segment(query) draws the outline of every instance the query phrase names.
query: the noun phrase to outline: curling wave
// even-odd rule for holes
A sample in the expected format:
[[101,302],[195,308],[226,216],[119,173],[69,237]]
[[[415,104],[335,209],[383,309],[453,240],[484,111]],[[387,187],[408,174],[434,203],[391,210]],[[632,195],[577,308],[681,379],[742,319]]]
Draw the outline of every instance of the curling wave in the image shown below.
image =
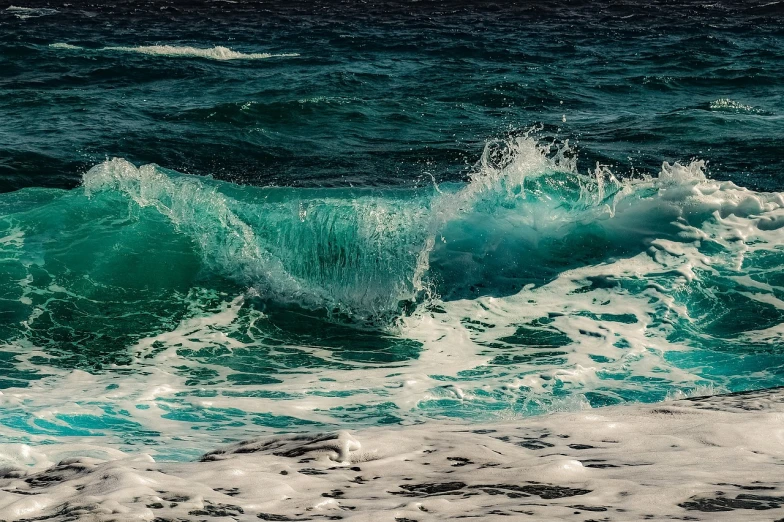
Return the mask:
[[570,268],[638,254],[654,243],[708,241],[730,245],[734,237],[712,237],[702,226],[717,219],[744,218],[758,231],[775,230],[784,224],[779,212],[784,205],[781,193],[764,194],[706,178],[701,160],[685,165],[665,163],[659,175],[620,180],[603,166],[586,175],[576,172],[572,151],[565,147],[555,150],[526,137],[489,144],[466,185],[452,184],[425,190],[374,190],[261,188],[245,187],[179,174],[150,164],[139,168],[122,159],[112,159],[93,168],[84,177],[84,189],[89,196],[119,192],[141,207],[154,207],[197,245],[203,262],[212,270],[252,286],[270,299],[339,312],[363,321],[397,315],[403,304],[429,296],[453,299],[486,295],[512,295],[528,284],[541,285]]
[[[14,361],[3,382],[21,385],[46,373],[35,395],[24,391],[25,411],[9,406],[6,416],[53,410],[50,386],[58,386],[57,421],[10,422],[0,429],[20,437],[43,431],[54,436],[111,433],[123,440],[146,437],[162,417],[186,420],[183,428],[167,427],[171,448],[192,435],[188,422],[214,422],[213,413],[222,415],[222,429],[244,438],[255,425],[292,427],[315,423],[385,423],[444,416],[486,420],[637,401],[651,402],[689,394],[781,386],[784,303],[780,300],[784,270],[784,196],[757,192],[706,177],[704,163],[664,164],[659,174],[622,179],[600,165],[588,174],[577,172],[573,150],[523,137],[489,143],[467,182],[413,189],[307,189],[246,187],[112,158],[85,173],[82,187],[74,190],[27,189],[0,196],[0,288],[4,309],[0,324]],[[101,397],[116,375],[100,367],[128,369],[118,401],[128,407],[73,405],[71,397]],[[192,444],[191,451],[212,444],[213,432],[205,430]],[[83,431],[82,408],[90,410],[95,427]],[[80,370],[65,382],[61,367]],[[153,410],[131,407],[144,397]],[[309,408],[290,406],[306,398]]]

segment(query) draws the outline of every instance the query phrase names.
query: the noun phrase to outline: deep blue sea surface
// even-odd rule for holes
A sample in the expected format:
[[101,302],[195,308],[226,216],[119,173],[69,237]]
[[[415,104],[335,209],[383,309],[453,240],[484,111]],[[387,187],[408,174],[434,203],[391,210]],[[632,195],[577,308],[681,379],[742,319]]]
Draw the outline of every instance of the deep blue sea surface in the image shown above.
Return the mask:
[[125,0],[109,3],[20,2],[0,5],[0,439],[31,444],[91,440],[167,459],[186,459],[224,442],[266,432],[422,422],[447,417],[478,422],[620,403],[784,385],[784,2],[486,2],[479,7],[429,1],[403,3],[202,1],[189,3]]

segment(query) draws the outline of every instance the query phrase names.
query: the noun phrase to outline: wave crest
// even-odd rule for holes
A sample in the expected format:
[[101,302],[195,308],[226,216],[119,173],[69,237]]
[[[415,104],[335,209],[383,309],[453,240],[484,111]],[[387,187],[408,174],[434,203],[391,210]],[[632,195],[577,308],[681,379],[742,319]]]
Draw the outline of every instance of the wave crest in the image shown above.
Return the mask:
[[252,286],[270,299],[340,312],[362,321],[398,315],[401,305],[433,294],[445,299],[514,294],[528,284],[542,285],[568,269],[617,257],[637,255],[655,241],[688,241],[714,233],[713,242],[732,243],[732,232],[704,231],[706,223],[733,216],[751,220],[757,230],[775,230],[781,221],[774,212],[784,207],[782,194],[762,194],[706,177],[702,160],[685,165],[664,163],[659,175],[621,179],[599,164],[590,174],[577,173],[574,152],[568,146],[551,147],[526,137],[488,144],[467,184],[441,185],[425,191],[263,188],[247,187],[179,174],[153,165],[138,167],[118,158],[96,166],[84,176],[84,187],[90,196],[105,192],[123,193],[141,207],[154,207],[197,245],[208,268]]
[[760,108],[749,105],[727,98],[720,98],[709,103],[709,109],[716,112],[735,113],[742,113],[762,115],[770,115],[770,113]]

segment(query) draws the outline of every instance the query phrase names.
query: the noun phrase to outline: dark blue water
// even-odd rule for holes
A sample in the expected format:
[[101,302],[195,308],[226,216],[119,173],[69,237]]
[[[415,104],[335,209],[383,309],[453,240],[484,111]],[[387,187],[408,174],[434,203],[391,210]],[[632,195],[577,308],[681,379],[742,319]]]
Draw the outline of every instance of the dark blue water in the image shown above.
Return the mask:
[[[3,191],[30,186],[74,187],[87,168],[111,155],[245,184],[295,186],[409,186],[421,181],[426,170],[438,179],[460,180],[478,157],[486,140],[542,124],[546,134],[577,142],[585,168],[597,161],[618,166],[618,171],[658,169],[662,161],[708,158],[712,175],[768,190],[779,188],[782,94],[782,6],[775,2],[661,2],[536,4],[460,7],[434,2],[378,4],[371,7],[338,2],[312,3],[197,2],[187,8],[178,3],[121,1],[109,5],[77,3],[68,7],[45,4],[56,11],[0,13],[0,106],[3,115],[1,168]],[[299,53],[300,57],[221,62],[202,59],[171,59],[132,53],[93,51],[104,46],[224,46],[240,52]],[[55,42],[86,47],[81,53],[48,47]],[[734,101],[729,107],[711,107],[724,98]]]
[[784,3],[774,2],[485,3],[480,7],[435,2],[360,4],[353,3],[141,2],[0,5],[0,382],[10,405],[0,417],[1,434],[9,440],[46,444],[67,437],[107,437],[121,445],[159,446],[166,458],[180,458],[258,430],[310,429],[332,423],[347,425],[412,422],[446,415],[472,420],[632,401],[655,401],[685,393],[756,388],[784,384],[781,229],[784,185]]

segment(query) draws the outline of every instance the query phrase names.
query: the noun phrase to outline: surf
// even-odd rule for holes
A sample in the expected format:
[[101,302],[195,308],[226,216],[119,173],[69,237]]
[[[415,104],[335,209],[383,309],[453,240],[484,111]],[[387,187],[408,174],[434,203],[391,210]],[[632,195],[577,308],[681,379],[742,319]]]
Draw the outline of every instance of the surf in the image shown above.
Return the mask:
[[140,208],[154,208],[195,244],[205,268],[254,288],[269,299],[333,311],[362,320],[395,316],[406,302],[413,303],[436,297],[448,300],[485,295],[513,295],[527,285],[542,285],[569,269],[639,254],[656,244],[710,242],[732,254],[733,231],[709,239],[705,228],[730,219],[746,220],[762,236],[780,228],[781,193],[757,193],[706,177],[702,160],[685,165],[664,163],[658,175],[620,178],[601,165],[587,173],[579,173],[569,145],[555,147],[524,137],[489,144],[465,184],[447,184],[419,189],[300,189],[249,187],[184,175],[151,165],[138,167],[118,158],[93,167],[83,178],[83,192],[90,199],[121,196]]
[[[464,182],[391,189],[258,187],[238,185],[112,158],[85,172],[81,186],[73,190],[25,189],[0,196],[0,234],[3,352],[13,362],[5,376],[9,440],[102,434],[124,447],[145,436],[161,441],[160,458],[177,460],[210,448],[211,437],[191,430],[206,418],[220,418],[227,437],[235,440],[259,429],[417,422],[453,416],[481,422],[630,402],[652,402],[711,390],[721,393],[783,384],[775,370],[784,360],[772,343],[782,335],[784,308],[777,294],[784,261],[781,251],[784,201],[781,194],[753,191],[706,175],[706,163],[664,164],[657,174],[622,175],[600,165],[579,172],[575,148],[527,135],[489,142]],[[66,397],[104,397],[84,405],[52,400],[53,385]],[[118,372],[123,371],[120,388],[105,397]]]

